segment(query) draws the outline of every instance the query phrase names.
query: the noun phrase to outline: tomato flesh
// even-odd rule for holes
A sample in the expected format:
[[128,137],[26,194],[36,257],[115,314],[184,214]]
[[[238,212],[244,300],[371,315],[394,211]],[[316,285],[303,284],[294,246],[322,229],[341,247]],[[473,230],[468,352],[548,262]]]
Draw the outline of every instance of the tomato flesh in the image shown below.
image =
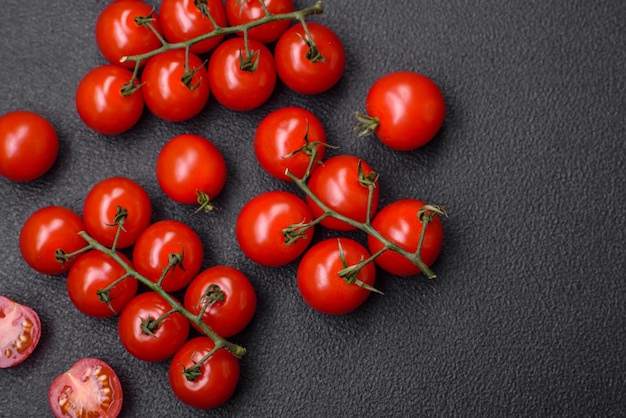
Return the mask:
[[20,304],[4,296],[0,295],[0,368],[6,368],[14,366],[24,361],[33,352],[39,341],[41,333],[41,324],[37,313],[29,307]]

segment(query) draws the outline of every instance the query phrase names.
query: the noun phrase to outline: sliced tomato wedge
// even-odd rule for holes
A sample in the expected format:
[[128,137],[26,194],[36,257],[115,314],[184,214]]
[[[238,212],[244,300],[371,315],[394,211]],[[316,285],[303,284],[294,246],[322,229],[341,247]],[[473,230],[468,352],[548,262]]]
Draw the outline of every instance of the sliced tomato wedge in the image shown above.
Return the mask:
[[7,297],[0,295],[0,368],[6,368],[14,366],[22,362],[28,358],[38,344],[41,334],[41,325],[40,320],[37,314],[32,308],[18,303]]

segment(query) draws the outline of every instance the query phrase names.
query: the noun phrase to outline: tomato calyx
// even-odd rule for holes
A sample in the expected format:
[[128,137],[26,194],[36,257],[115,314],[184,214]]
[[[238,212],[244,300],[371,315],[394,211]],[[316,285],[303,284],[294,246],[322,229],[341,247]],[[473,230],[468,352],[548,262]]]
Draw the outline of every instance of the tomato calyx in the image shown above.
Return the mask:
[[341,262],[344,268],[337,273],[346,283],[350,285],[354,284],[372,292],[383,295],[383,292],[357,278],[364,266],[373,261],[375,257],[370,257],[366,259],[361,259],[358,264],[348,265],[343,247],[340,239],[337,239],[338,248]]
[[355,117],[359,123],[353,128],[357,133],[357,137],[363,137],[368,136],[374,133],[380,124],[380,120],[378,118],[369,116],[356,111]]
[[[282,156],[282,158],[292,158],[302,153],[309,157],[309,164],[303,176],[303,179],[307,179],[311,174],[314,164],[322,164],[323,162],[319,159],[317,157],[319,153],[319,146],[334,149],[340,148],[338,146],[334,146],[326,142],[316,141],[309,141],[309,121],[306,119],[306,130],[303,138],[304,144],[302,147]],[[284,174],[288,175],[288,171]]]
[[210,196],[206,193],[197,190],[197,202],[199,206],[194,213],[199,213],[197,212],[204,211],[205,213],[209,213],[218,209],[214,204]]
[[319,50],[317,46],[309,32],[307,27],[304,21],[302,19],[301,23],[306,34],[306,37],[298,33],[298,35],[306,45],[308,48],[307,53],[306,51],[305,56],[311,63],[321,63],[326,62],[325,58]]
[[189,367],[185,367],[183,364],[183,369],[182,373],[188,381],[192,382],[199,378],[202,374],[201,366],[208,361],[210,357],[214,354],[220,349],[223,348],[216,345],[198,361],[193,361],[193,365]]

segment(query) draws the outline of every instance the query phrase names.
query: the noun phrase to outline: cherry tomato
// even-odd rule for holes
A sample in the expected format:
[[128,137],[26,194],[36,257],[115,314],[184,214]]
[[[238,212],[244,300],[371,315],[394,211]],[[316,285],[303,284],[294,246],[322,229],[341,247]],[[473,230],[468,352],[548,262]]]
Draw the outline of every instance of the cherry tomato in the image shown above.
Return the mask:
[[0,295],[0,368],[7,368],[15,366],[21,363],[29,357],[36,347],[40,339],[41,333],[41,323],[38,314],[31,308],[16,302],[6,296]]
[[[66,283],[69,298],[79,311],[88,316],[101,318],[113,316],[119,314],[122,310],[135,295],[138,289],[138,281],[133,278],[127,278],[115,284],[108,293],[103,295],[106,299],[101,299],[96,292],[108,287],[126,274],[126,270],[110,256],[98,250],[91,250],[83,255],[73,264],[68,273]],[[117,253],[127,264],[132,265],[129,259],[122,254]]]
[[177,291],[187,286],[200,270],[203,262],[204,252],[202,241],[196,232],[189,226],[181,222],[173,220],[162,220],[152,224],[140,235],[133,248],[133,263],[136,271],[157,284],[159,279],[170,262],[171,257],[179,258],[179,262],[172,267],[161,284],[163,289],[168,292]]
[[204,362],[199,367],[199,377],[190,380],[185,374],[195,369],[198,362],[206,355],[214,349],[215,344],[209,337],[201,336],[190,340],[181,347],[171,360],[169,371],[169,381],[175,395],[184,403],[198,409],[210,409],[224,404],[235,392],[240,374],[239,360],[225,349],[220,349],[215,352]]
[[159,20],[150,5],[142,1],[126,1],[118,0],[107,5],[100,13],[96,21],[95,36],[97,45],[101,53],[110,63],[132,68],[136,65],[135,61],[120,62],[123,57],[138,55],[152,51],[162,46],[161,42],[154,32],[144,25],[137,24],[136,18],[151,18],[150,22],[157,32],[161,32]]
[[[384,237],[410,252],[416,252],[423,225],[418,216],[419,211],[427,204],[417,199],[403,199],[392,203],[381,209],[372,222],[372,227],[378,231]],[[443,226],[439,217],[435,216],[427,226],[420,254],[421,259],[427,266],[431,266],[439,256],[443,243]],[[375,259],[376,263],[385,271],[398,276],[408,276],[420,273],[420,269],[408,259],[398,253],[388,250]],[[383,244],[373,236],[368,236],[368,245],[370,252],[374,254],[383,248]]]
[[82,358],[74,363],[71,368],[53,380],[48,391],[48,400],[54,416],[58,418],[71,417],[93,417],[114,418],[118,416],[121,410],[123,401],[123,392],[119,378],[111,366],[102,360],[95,358]]
[[127,211],[123,221],[123,226],[116,244],[116,248],[126,248],[134,244],[138,237],[148,226],[151,220],[152,212],[152,206],[149,196],[144,188],[134,180],[124,177],[115,176],[101,180],[92,187],[85,198],[82,212],[86,230],[89,235],[105,246],[112,247],[118,228],[116,221],[121,209]]
[[168,197],[177,202],[187,204],[199,203],[206,208],[211,208],[210,203],[222,190],[226,182],[227,170],[225,159],[219,149],[209,140],[199,135],[191,134],[181,134],[170,139],[163,147],[158,156],[156,166],[156,175],[159,186]]
[[[163,34],[166,40],[173,43],[183,42],[211,32],[214,30],[213,22],[203,13],[197,4],[202,3],[194,0],[162,0],[159,11]],[[226,27],[228,23],[224,6],[221,0],[207,0],[205,5],[214,21],[221,27]],[[196,54],[202,54],[211,51],[223,40],[224,36],[215,36],[196,43],[191,46],[190,50]]]
[[318,94],[328,90],[339,82],[344,73],[346,62],[346,56],[343,44],[336,34],[330,28],[315,22],[308,22],[307,27],[316,46],[312,51],[302,24],[297,24],[289,28],[279,39],[275,46],[274,54],[276,62],[276,70],[281,81],[289,88],[299,93],[311,95]]
[[244,329],[253,318],[256,308],[256,293],[248,278],[240,271],[232,267],[226,266],[213,266],[203,271],[191,281],[185,293],[184,300],[184,307],[196,316],[208,305],[201,319],[218,334],[225,338],[231,337]]
[[[145,292],[134,297],[126,306],[119,317],[118,326],[118,331],[121,343],[129,353],[141,360],[149,362],[156,362],[164,360],[172,356],[186,342],[190,329],[190,322],[179,312],[170,312],[173,306],[155,292]],[[166,313],[167,317],[163,318]]]
[[[379,189],[376,175],[369,164],[355,156],[349,155],[338,155],[325,161],[313,174],[309,180],[308,185],[311,191],[326,205],[338,213],[361,223],[367,221],[367,213],[369,190],[367,186],[363,185],[360,179],[359,168],[360,162],[363,177],[374,182],[374,188],[372,194],[370,215],[373,216],[377,209],[379,198]],[[330,217],[328,217],[321,221],[321,225],[334,230],[354,230],[354,227],[343,221]],[[307,202],[315,218],[322,215],[324,210],[307,195]]]
[[[264,117],[257,127],[254,139],[254,149],[257,160],[263,169],[275,178],[285,181],[293,181],[285,173],[287,169],[297,177],[302,179],[304,177],[312,157],[313,150],[317,149],[316,160],[322,161],[326,151],[326,145],[315,145],[327,143],[325,131],[321,122],[312,112],[299,107],[291,106],[276,110]],[[311,167],[311,173],[317,168],[318,163],[314,163]]]
[[284,191],[270,191],[259,194],[246,203],[238,215],[235,228],[237,240],[244,254],[256,263],[267,266],[275,267],[287,264],[293,261],[305,251],[312,239],[314,231],[314,227],[309,228],[288,244],[283,231],[287,228],[297,224],[304,224],[312,221],[313,217],[309,208],[305,202],[295,194]]
[[111,135],[124,132],[132,128],[139,120],[144,110],[144,100],[141,90],[130,92],[125,89],[132,77],[132,72],[125,68],[114,65],[104,65],[91,70],[79,82],[76,93],[76,108],[79,116],[86,126],[99,133]]
[[57,158],[59,145],[57,132],[48,120],[35,112],[16,110],[0,116],[0,175],[12,181],[19,182],[31,181],[40,177],[50,169]]
[[368,263],[363,266],[356,276],[355,282],[349,283],[338,273],[345,268],[356,265],[361,261],[370,257],[369,253],[366,248],[354,240],[346,238],[329,238],[314,245],[305,253],[300,262],[297,272],[297,284],[299,292],[306,303],[319,312],[332,315],[339,315],[348,313],[354,310],[364,303],[371,291],[362,286],[357,280],[366,285],[373,287],[375,283],[376,269],[374,263]]
[[25,262],[37,272],[48,275],[56,275],[66,272],[78,257],[73,257],[63,263],[57,260],[56,253],[59,248],[68,254],[79,250],[87,245],[84,239],[77,234],[85,230],[84,225],[79,215],[70,209],[62,206],[48,206],[39,209],[32,213],[24,223],[20,231],[19,244],[21,254]]
[[[249,56],[245,54],[245,47],[243,38],[231,38],[219,45],[212,54],[208,66],[208,74],[210,87],[216,100],[225,107],[237,111],[247,111],[258,107],[267,101],[274,91],[276,80],[276,70],[273,56],[268,48],[263,44],[254,40],[248,40],[249,50],[253,55]],[[242,61],[246,61],[250,56],[254,69],[242,69]]]
[[393,149],[403,151],[410,151],[423,146],[434,138],[444,122],[446,108],[445,101],[440,89],[432,80],[425,76],[417,73],[406,71],[401,71],[388,74],[380,78],[371,86],[366,98],[367,117],[359,117],[362,123],[362,133],[366,134],[373,131],[384,144]]
[[[227,18],[230,26],[237,26],[260,19],[266,15],[260,1],[256,0],[226,0],[225,5]],[[263,24],[255,27],[248,31],[248,38],[267,44],[274,42],[286,31],[290,24],[288,19]],[[270,13],[275,15],[280,14],[289,13],[294,11],[294,5],[292,0],[264,0],[265,6]],[[238,35],[243,36],[243,32],[237,32]]]
[[[190,119],[201,111],[209,100],[210,92],[206,69],[201,59],[193,53],[189,53],[189,74],[185,69],[185,50],[177,49],[161,53],[149,59],[142,73],[142,89],[146,105],[153,114],[160,118],[168,121],[177,122]],[[188,81],[183,79],[192,73],[191,79]]]

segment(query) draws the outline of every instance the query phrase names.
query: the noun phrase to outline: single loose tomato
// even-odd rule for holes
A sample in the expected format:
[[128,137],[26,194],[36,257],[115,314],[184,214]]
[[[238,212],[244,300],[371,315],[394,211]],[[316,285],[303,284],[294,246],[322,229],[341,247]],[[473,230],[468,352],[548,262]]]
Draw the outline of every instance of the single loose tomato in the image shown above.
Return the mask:
[[79,116],[86,126],[99,133],[111,135],[122,133],[133,127],[140,120],[144,107],[144,100],[141,90],[126,87],[132,78],[132,72],[125,68],[110,64],[97,67],[88,72],[79,82],[76,92],[76,108]]
[[227,174],[226,162],[221,152],[213,142],[199,135],[193,134],[181,134],[170,139],[162,148],[159,153],[156,164],[156,175],[159,186],[168,197],[177,202],[187,204],[199,203],[204,208],[208,210],[212,208],[211,202],[222,190],[226,182]]
[[0,295],[0,368],[7,368],[15,366],[21,363],[29,357],[36,347],[40,339],[41,333],[41,323],[38,315],[32,308],[14,301],[6,296]]
[[423,146],[432,140],[440,129],[444,121],[446,108],[444,97],[438,86],[429,78],[423,75],[408,71],[400,71],[388,74],[380,78],[371,86],[366,98],[366,106],[367,116],[356,114],[361,124],[357,129],[364,135],[373,132],[384,144],[393,149],[401,151],[410,151]]
[[286,229],[294,226],[307,224],[313,220],[311,212],[304,200],[292,193],[284,191],[269,191],[257,195],[245,204],[238,215],[235,228],[237,240],[241,249],[246,256],[258,264],[274,267],[287,264],[294,260],[305,251],[312,239],[314,231],[314,226],[299,232],[297,227],[286,235]]
[[[136,279],[129,277],[119,281],[127,272],[121,265],[110,256],[98,250],[92,250],[82,255],[73,265],[68,272],[66,283],[67,291],[70,299],[79,311],[88,316],[101,318],[113,316],[119,314],[122,310],[135,295],[138,289],[138,283]],[[132,267],[130,260],[124,254],[118,253],[122,260]],[[110,287],[108,291],[99,296],[97,292]]]
[[74,363],[71,368],[54,379],[50,385],[48,392],[48,400],[54,416],[58,418],[71,417],[91,417],[114,418],[118,416],[121,410],[123,402],[123,392],[119,378],[110,365],[98,358],[82,358]]
[[162,220],[152,224],[140,235],[133,248],[132,260],[136,271],[150,280],[157,283],[167,267],[171,266],[161,283],[162,288],[169,293],[186,287],[199,271],[203,263],[204,251],[202,241],[196,232],[189,226],[181,222],[173,220]]
[[19,248],[24,261],[37,272],[49,275],[56,275],[66,272],[76,260],[76,256],[62,263],[57,256],[57,250],[62,250],[67,254],[77,251],[85,247],[87,243],[77,234],[85,229],[83,222],[79,215],[70,209],[62,206],[48,206],[39,209],[32,213],[24,223],[21,229],[19,239]]
[[371,292],[360,283],[373,287],[375,283],[376,273],[375,265],[371,262],[366,264],[351,277],[341,277],[338,273],[346,268],[356,265],[363,260],[368,259],[370,255],[366,248],[356,241],[346,238],[330,238],[313,245],[303,256],[297,269],[297,284],[299,292],[306,303],[317,311],[327,314],[339,315],[351,312],[363,304]]
[[[220,27],[226,27],[228,23],[224,6],[221,0],[207,0],[203,2],[191,0],[161,0],[159,11],[163,34],[166,40],[172,43],[183,42],[211,32],[215,29],[212,20]],[[198,54],[203,54],[212,50],[223,40],[224,35],[211,37],[193,44],[190,48],[191,52]],[[211,20],[208,16],[207,13],[211,15]]]
[[57,132],[50,122],[45,118],[37,113],[23,110],[15,110],[0,116],[0,175],[12,181],[19,182],[31,181],[40,177],[50,169],[56,160],[58,153],[59,144]]
[[95,32],[96,43],[101,53],[110,63],[131,68],[135,67],[135,61],[120,62],[123,57],[133,56],[150,52],[162,46],[161,41],[153,31],[148,27],[139,23],[141,19],[149,21],[156,32],[161,33],[159,20],[151,5],[143,1],[131,0],[126,1],[118,0],[107,5],[100,13],[96,21]]
[[[417,251],[418,245],[423,228],[423,224],[418,215],[421,209],[427,204],[417,199],[402,199],[394,202],[382,208],[372,221],[372,227],[379,232],[382,236],[396,244],[405,250],[413,253]],[[437,259],[443,246],[443,226],[439,216],[434,216],[431,222],[427,224],[420,254],[420,258],[427,266],[431,266]],[[418,266],[402,255],[389,249],[374,260],[384,270],[394,275],[403,276],[415,275],[421,272]],[[368,246],[371,253],[375,254],[384,248],[384,244],[370,234],[368,238]]]
[[95,184],[89,191],[84,201],[82,213],[86,230],[88,234],[102,244],[110,248],[114,243],[118,228],[118,221],[122,216],[123,220],[122,228],[116,243],[116,248],[127,248],[134,244],[138,237],[148,226],[151,220],[152,212],[152,204],[149,196],[145,189],[138,183],[130,178],[117,176],[104,179]]
[[276,70],[281,81],[289,88],[299,93],[312,95],[324,92],[337,84],[343,75],[346,63],[346,56],[343,44],[339,38],[330,28],[315,22],[308,22],[307,27],[312,39],[308,38],[302,24],[297,24],[289,28],[279,39],[275,46],[274,54],[276,62]]
[[[254,139],[254,149],[257,160],[263,169],[275,178],[285,181],[293,181],[285,174],[287,169],[298,178],[302,179],[310,168],[310,172],[314,171],[325,156],[327,139],[324,128],[320,120],[311,112],[300,107],[290,106],[273,111],[264,117],[257,127]],[[315,149],[315,163],[310,164]]]
[[256,293],[249,279],[240,270],[227,266],[213,266],[203,271],[192,280],[185,292],[184,301],[185,308],[196,316],[203,311],[202,320],[221,337],[228,338],[242,331],[253,318],[256,308]]
[[250,55],[247,55],[243,38],[231,38],[219,45],[212,54],[208,66],[208,74],[211,91],[218,102],[229,109],[237,111],[247,111],[258,107],[267,101],[273,93],[276,82],[276,70],[273,56],[270,50],[263,44],[254,40],[248,40]]
[[[230,26],[237,26],[258,20],[266,16],[266,10],[274,15],[294,12],[294,7],[293,0],[264,0],[265,9],[259,0],[226,0],[225,5],[226,13]],[[254,27],[248,31],[247,36],[251,39],[267,44],[274,42],[286,31],[290,24],[290,20],[283,19]],[[238,32],[238,36],[243,36],[243,32]]]
[[138,359],[149,362],[156,362],[164,360],[172,356],[184,343],[187,339],[190,328],[188,319],[178,312],[172,312],[173,306],[156,292],[144,292],[134,297],[126,306],[119,317],[118,330],[120,341],[127,351]]
[[169,381],[174,394],[184,403],[197,409],[210,409],[221,405],[231,398],[235,391],[239,380],[240,372],[239,360],[224,348],[220,349],[214,352],[206,361],[199,363],[203,358],[214,349],[215,344],[209,337],[201,336],[190,340],[181,347],[171,360],[169,371]]
[[146,105],[155,116],[168,121],[177,122],[190,119],[201,111],[209,100],[210,94],[209,83],[205,66],[201,59],[193,53],[189,53],[188,60],[188,70],[185,65],[185,49],[176,49],[161,53],[149,59],[144,69],[141,77],[142,83],[141,89],[143,93]]
[[[368,201],[371,201],[370,210],[370,216],[373,216],[377,209],[379,198],[379,190],[377,176],[368,163],[355,156],[343,154],[335,156],[325,161],[313,174],[309,180],[308,186],[313,193],[324,204],[334,211],[355,221],[365,224],[368,214]],[[355,227],[341,220],[330,217],[321,220],[321,225],[334,230],[353,230]],[[308,195],[307,202],[315,218],[322,215],[325,211]],[[368,185],[373,184],[371,200]]]

